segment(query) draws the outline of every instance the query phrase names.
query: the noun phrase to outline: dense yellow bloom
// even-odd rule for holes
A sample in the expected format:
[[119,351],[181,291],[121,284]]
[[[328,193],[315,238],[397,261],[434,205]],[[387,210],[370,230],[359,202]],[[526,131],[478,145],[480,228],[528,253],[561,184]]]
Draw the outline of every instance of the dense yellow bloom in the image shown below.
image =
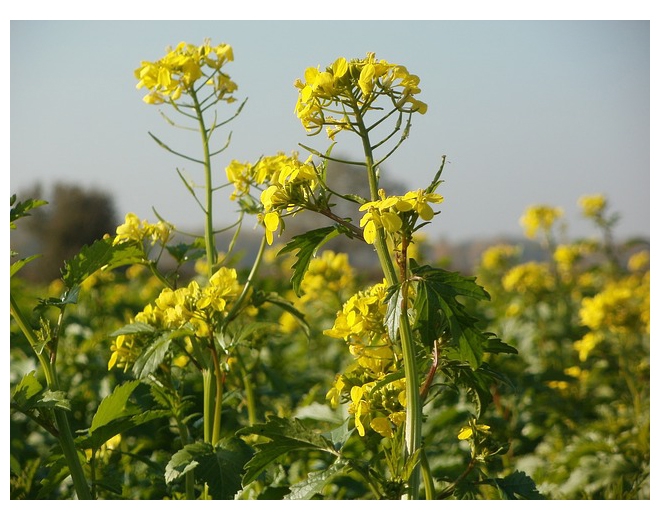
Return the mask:
[[116,235],[113,241],[113,245],[131,241],[141,242],[148,239],[153,246],[157,242],[163,244],[167,243],[170,239],[174,230],[173,226],[165,222],[159,221],[158,223],[152,224],[145,220],[141,221],[134,213],[128,213],[125,217],[125,222],[116,228]]
[[[146,324],[162,330],[174,330],[189,326],[197,337],[208,337],[214,322],[218,317],[226,314],[227,305],[242,292],[242,287],[237,278],[237,271],[222,266],[210,279],[206,286],[201,287],[195,279],[186,286],[175,289],[167,288],[163,289],[153,302],[146,305],[134,318],[133,322]],[[141,339],[138,334],[118,336],[111,348],[112,354],[108,366],[109,370],[115,366],[126,369],[135,362],[142,350]],[[187,362],[183,359],[179,359],[175,362],[180,366]]]
[[380,338],[386,331],[383,322],[387,306],[385,302],[386,290],[386,282],[375,285],[368,290],[360,291],[349,299],[343,306],[342,310],[338,312],[333,328],[323,332],[328,336],[343,339],[347,341],[357,341],[364,338],[367,345],[374,338]]
[[256,187],[267,186],[260,195],[260,200],[264,211],[259,216],[259,220],[264,226],[267,240],[269,245],[273,243],[275,233],[282,225],[281,215],[283,211],[292,212],[298,211],[306,205],[319,182],[319,178],[310,156],[305,162],[301,162],[296,154],[290,156],[280,153],[274,156],[262,157],[255,165],[233,161],[225,170],[229,181],[233,183],[234,190],[230,198],[235,199],[248,195],[252,186]]
[[582,362],[586,361],[591,351],[595,349],[604,339],[604,335],[599,332],[588,332],[583,338],[579,340],[574,342],[574,349],[578,352],[579,358]]
[[[192,93],[196,87],[196,83],[200,80],[207,84],[213,85],[215,95],[219,99],[229,102],[236,101],[231,95],[236,89],[236,84],[220,70],[224,64],[233,60],[233,51],[230,45],[224,44],[212,46],[207,38],[202,45],[198,46],[183,42],[179,43],[175,48],[168,47],[166,55],[156,62],[143,61],[140,66],[133,72],[138,81],[136,88],[145,88],[150,91],[143,99],[147,104],[159,104],[169,101],[177,101],[183,93]],[[205,73],[205,68],[211,69]]]
[[353,285],[355,273],[349,262],[349,256],[345,253],[337,253],[331,250],[324,250],[320,256],[312,259],[301,284],[301,289],[306,296],[311,296],[318,299],[326,291],[337,293]]
[[610,283],[599,293],[592,297],[584,298],[579,312],[581,323],[594,331],[605,330],[620,333],[644,331],[650,332],[650,278],[648,272],[643,277],[631,276]]
[[297,154],[289,156],[280,151],[277,155],[261,157],[255,165],[248,162],[242,163],[233,159],[225,170],[228,179],[234,186],[234,191],[231,196],[231,201],[248,194],[251,186],[258,186],[272,183],[278,178],[281,171],[286,167],[297,161]]
[[525,233],[528,238],[534,238],[540,230],[545,233],[549,232],[552,227],[559,218],[564,214],[561,208],[540,205],[538,206],[530,206],[522,216],[520,221]]
[[335,108],[328,108],[332,105],[354,104],[356,92],[359,97],[356,101],[361,105],[371,105],[378,96],[390,98],[396,109],[402,112],[417,112],[424,114],[427,109],[427,105],[414,97],[421,92],[418,77],[409,73],[405,67],[389,63],[384,60],[377,60],[374,53],[368,53],[364,59],[356,59],[348,61],[341,56],[324,70],[312,67],[305,69],[304,80],[299,79],[293,84],[299,91],[295,112],[307,131],[316,133],[326,124],[334,127],[329,133],[332,138],[337,131],[354,129],[348,117],[337,120],[332,114],[344,112]]
[[590,218],[597,218],[602,216],[607,204],[605,197],[601,194],[597,194],[595,195],[587,195],[583,196],[579,199],[578,203],[582,210],[584,216]]
[[506,291],[519,293],[536,292],[550,290],[554,287],[554,280],[547,265],[536,262],[528,262],[516,266],[510,269],[504,276],[502,280],[502,285]]
[[360,221],[365,241],[370,244],[375,242],[378,229],[382,228],[391,233],[397,233],[403,226],[403,218],[406,213],[415,212],[424,220],[428,221],[433,218],[434,212],[429,203],[441,203],[444,199],[440,194],[426,193],[422,189],[415,191],[411,191],[402,196],[386,196],[384,190],[379,191],[380,200],[368,202],[360,206],[359,210],[365,212]]
[[649,269],[650,265],[650,255],[649,251],[640,251],[640,252],[633,254],[629,259],[627,264],[628,268],[631,272],[641,272]]
[[481,258],[481,266],[490,271],[498,271],[507,267],[512,260],[518,257],[521,247],[507,244],[498,244],[500,245],[493,246],[484,251]]

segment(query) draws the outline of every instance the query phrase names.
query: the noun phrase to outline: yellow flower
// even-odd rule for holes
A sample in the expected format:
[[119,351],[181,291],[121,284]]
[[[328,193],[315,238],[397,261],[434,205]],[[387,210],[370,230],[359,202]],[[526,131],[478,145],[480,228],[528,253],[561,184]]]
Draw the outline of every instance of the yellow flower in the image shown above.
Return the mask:
[[574,342],[574,349],[578,352],[580,361],[583,362],[587,360],[591,351],[595,348],[603,341],[604,337],[602,333],[594,332],[588,332],[583,338],[579,340]]
[[265,225],[267,244],[272,245],[274,238],[274,232],[279,228],[281,220],[279,213],[275,212],[269,212],[264,215],[263,219],[264,227]]
[[528,262],[516,266],[510,269],[504,276],[502,280],[502,285],[506,291],[522,293],[550,290],[554,287],[554,280],[547,265],[542,263],[534,262]]
[[377,417],[372,419],[370,423],[370,427],[375,431],[384,437],[389,438],[393,437],[393,430],[392,425],[388,419],[384,417]]
[[466,440],[472,438],[476,433],[480,432],[486,434],[488,434],[490,430],[490,426],[483,424],[478,424],[473,419],[469,421],[469,425],[461,427],[457,436],[459,440]]
[[[389,98],[397,111],[426,113],[426,104],[414,98],[420,91],[418,77],[408,73],[405,67],[381,60],[377,60],[374,53],[368,53],[364,59],[356,59],[348,61],[342,57],[338,58],[323,71],[316,67],[306,68],[303,80],[299,79],[293,83],[299,92],[295,113],[308,132],[318,133],[323,126],[335,126],[329,133],[330,137],[342,130],[352,131],[351,116],[355,115],[346,101],[355,99],[355,90],[359,89],[360,98],[358,103],[370,103],[380,96]],[[346,115],[340,125],[333,115],[339,112]],[[338,108],[328,108],[332,105],[344,105]],[[325,114],[326,108],[330,114]]]
[[[160,104],[168,101],[175,101],[179,99],[183,92],[192,92],[197,81],[201,80],[214,86],[214,92],[217,98],[231,103],[235,99],[228,95],[236,90],[236,85],[220,70],[226,62],[233,61],[233,51],[229,45],[223,44],[213,47],[207,38],[202,45],[198,46],[183,42],[179,43],[174,49],[168,46],[165,56],[156,62],[143,61],[139,67],[133,72],[138,81],[136,88],[146,88],[150,92],[142,99],[149,104]],[[211,70],[206,74],[203,67],[207,67]]]
[[541,206],[532,206],[528,208],[521,218],[520,222],[528,238],[534,238],[540,230],[546,233],[550,231],[555,222],[564,214],[561,208],[539,205]]
[[593,218],[601,217],[603,212],[606,208],[607,202],[605,198],[602,194],[597,194],[595,195],[587,195],[583,196],[579,199],[578,203],[582,210],[584,217]]
[[629,270],[633,272],[640,271],[644,271],[649,269],[650,265],[650,255],[649,251],[641,251],[634,254],[629,258],[627,265]]
[[516,258],[520,253],[520,247],[506,244],[500,244],[489,248],[482,254],[481,261],[481,266],[490,271],[498,271],[506,267],[512,259]]

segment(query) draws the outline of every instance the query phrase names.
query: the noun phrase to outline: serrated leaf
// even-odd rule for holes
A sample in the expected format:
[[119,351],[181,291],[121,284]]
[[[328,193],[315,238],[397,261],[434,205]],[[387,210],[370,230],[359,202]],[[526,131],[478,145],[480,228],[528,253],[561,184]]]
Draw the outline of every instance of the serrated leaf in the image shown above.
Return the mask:
[[322,493],[323,488],[335,478],[344,473],[346,466],[345,461],[338,461],[326,469],[321,471],[314,472],[310,472],[304,480],[291,486],[291,492],[283,498],[286,500],[307,500],[311,499],[317,494]]
[[89,431],[91,433],[114,420],[134,414],[134,411],[128,405],[128,400],[134,391],[140,383],[140,381],[130,381],[114,388],[112,393],[104,398],[101,402],[93,418]]
[[301,296],[301,283],[312,259],[322,245],[335,236],[339,235],[339,231],[335,227],[331,226],[313,230],[297,236],[287,243],[280,251],[277,255],[298,250],[295,256],[297,259],[293,266],[293,274],[291,279],[293,290],[297,296]]
[[27,409],[31,408],[36,404],[43,389],[43,387],[36,377],[36,371],[32,371],[27,374],[25,374],[21,380],[16,386],[12,395],[12,398],[19,407],[23,409]]
[[241,440],[233,437],[221,440],[215,448],[208,443],[200,442],[186,446],[173,455],[166,467],[165,476],[166,483],[170,483],[180,478],[194,468],[196,481],[207,484],[211,496],[215,499],[232,499],[241,488],[241,482],[244,466],[251,456],[251,449]]
[[245,472],[241,485],[246,486],[255,480],[267,467],[281,456],[295,450],[309,449],[309,445],[295,441],[288,442],[282,441],[257,444],[254,446],[258,451],[247,463],[245,467]]
[[262,443],[255,446],[258,450],[257,454],[246,465],[246,472],[243,478],[243,485],[247,485],[259,476],[266,467],[280,456],[294,450],[319,450],[337,454],[332,441],[322,435],[307,428],[298,419],[287,419],[273,416],[264,424],[258,424],[238,430],[237,435],[256,435],[268,438],[273,442]]
[[75,257],[65,263],[62,278],[67,287],[79,285],[98,270],[104,267],[111,270],[122,266],[146,261],[144,253],[138,246],[130,242],[112,245],[112,237],[96,241],[90,245],[85,245]]
[[139,322],[133,322],[135,323],[128,324],[124,326],[110,334],[110,337],[116,337],[120,335],[127,335],[145,333],[154,333],[157,329],[153,326],[145,323]]
[[36,405],[36,407],[52,409],[54,408],[58,408],[69,411],[71,410],[70,401],[68,400],[64,391],[54,391],[46,389]]
[[419,266],[411,261],[411,270],[417,281],[417,294],[414,305],[417,317],[416,327],[419,331],[423,342],[429,345],[448,330],[453,344],[457,347],[461,359],[468,362],[474,370],[482,363],[484,348],[489,336],[476,327],[477,320],[466,312],[465,308],[456,298],[462,296],[480,300],[490,300],[488,293],[475,282],[476,278],[427,266]]
[[80,436],[76,438],[76,443],[80,449],[98,449],[107,441],[118,434],[121,434],[133,428],[160,418],[168,417],[171,413],[167,410],[149,410],[147,411],[133,414],[115,419],[108,423],[95,429],[93,432],[88,432],[87,436]]
[[168,331],[156,337],[152,343],[145,349],[135,361],[132,369],[133,373],[137,379],[143,378],[156,371],[162,361],[165,357],[171,345],[172,339],[186,334],[179,330]]
[[385,320],[386,329],[390,338],[393,342],[396,342],[401,319],[403,294],[399,283],[388,288],[388,292],[386,297],[387,305]]
[[501,490],[504,499],[515,500],[520,498],[528,500],[544,500],[545,498],[538,490],[533,480],[526,474],[520,471],[515,472],[503,478],[499,478],[495,479],[497,487]]
[[15,203],[17,197],[13,194],[10,198],[10,205],[13,206],[10,210],[10,227],[12,228],[16,227],[12,223],[18,219],[30,215],[29,211],[35,208],[48,204],[48,201],[37,199],[28,199],[24,201]]
[[15,261],[11,264],[10,271],[10,278],[14,276],[19,270],[32,261],[42,256],[43,255],[37,254]]

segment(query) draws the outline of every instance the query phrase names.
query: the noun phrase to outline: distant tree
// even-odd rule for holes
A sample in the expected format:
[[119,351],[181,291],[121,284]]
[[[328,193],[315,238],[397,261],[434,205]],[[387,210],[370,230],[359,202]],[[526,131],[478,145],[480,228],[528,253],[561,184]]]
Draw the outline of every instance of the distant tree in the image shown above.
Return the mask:
[[[49,196],[44,196],[41,185],[37,185],[26,195],[18,198],[38,198],[47,200],[48,204],[32,211],[31,216],[26,219],[24,229],[15,231],[25,233],[19,239],[21,243],[26,244],[30,254],[38,253],[43,256],[24,268],[21,273],[24,277],[36,282],[49,282],[59,277],[65,260],[72,258],[84,245],[88,245],[101,238],[107,233],[112,233],[116,230],[117,219],[113,201],[110,195],[95,189],[87,189],[64,183],[57,183]],[[18,251],[21,255],[25,256],[26,251]]]

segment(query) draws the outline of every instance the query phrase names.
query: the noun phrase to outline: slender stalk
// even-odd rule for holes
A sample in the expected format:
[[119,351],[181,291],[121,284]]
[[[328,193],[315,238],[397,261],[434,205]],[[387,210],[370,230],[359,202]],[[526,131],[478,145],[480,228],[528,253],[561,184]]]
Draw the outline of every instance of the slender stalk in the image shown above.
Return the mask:
[[203,416],[204,442],[211,443],[213,418],[212,400],[213,377],[210,369],[206,368],[202,370],[203,382]]
[[[74,485],[77,497],[82,500],[91,500],[92,496],[78,455],[67,414],[64,410],[57,407],[53,409],[59,435],[57,437],[65,457]],[[41,363],[48,386],[51,391],[59,391],[55,369],[43,352],[37,352],[39,341],[12,295],[10,293],[10,312],[25,335]]]
[[217,252],[215,248],[215,242],[213,230],[213,197],[211,159],[209,144],[209,133],[205,125],[202,109],[197,97],[195,90],[191,89],[190,94],[194,104],[194,108],[199,124],[199,131],[202,137],[203,157],[206,198],[205,217],[205,242],[207,259],[209,266],[208,276],[210,277],[214,271],[217,258]]
[[218,354],[216,349],[212,346],[212,356],[214,368],[215,380],[215,394],[213,416],[213,426],[212,431],[211,444],[215,446],[219,442],[220,438],[221,417],[224,383],[224,375],[220,366]]
[[[409,457],[416,453],[421,447],[421,428],[422,418],[419,393],[419,379],[416,368],[414,345],[412,338],[412,329],[408,318],[407,273],[403,272],[400,281],[402,285],[401,291],[402,295],[399,332],[403,357],[406,388],[405,457]],[[365,155],[370,192],[372,201],[378,200],[378,179],[373,156],[373,151],[365,124],[359,111],[356,102],[355,109],[357,126]],[[379,227],[374,245],[381,266],[386,280],[389,286],[396,285],[399,281],[386,241],[385,231]],[[403,498],[416,499],[418,495],[420,480],[420,470],[418,464],[411,473],[407,495]]]

